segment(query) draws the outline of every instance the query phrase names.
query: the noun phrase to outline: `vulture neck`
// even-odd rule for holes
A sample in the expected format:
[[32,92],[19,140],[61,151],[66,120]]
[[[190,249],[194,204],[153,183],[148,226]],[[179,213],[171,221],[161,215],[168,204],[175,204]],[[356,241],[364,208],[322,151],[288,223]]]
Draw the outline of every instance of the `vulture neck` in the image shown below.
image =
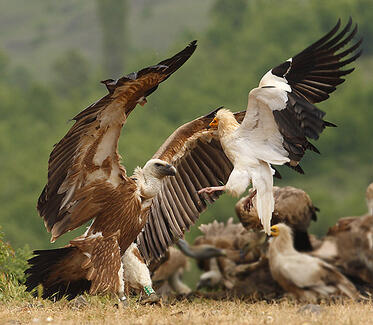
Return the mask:
[[134,176],[136,179],[137,184],[141,197],[145,200],[151,199],[160,191],[161,187],[161,179],[158,178],[151,174],[146,172],[143,168],[137,167],[134,172]]
[[290,232],[286,230],[282,230],[280,234],[276,237],[272,238],[272,242],[270,244],[269,250],[270,258],[273,253],[273,257],[280,253],[281,254],[290,254],[297,253],[293,246],[293,240],[291,232]]
[[233,113],[227,110],[223,115],[219,117],[219,121],[218,130],[219,138],[225,138],[230,136],[240,125],[236,120]]

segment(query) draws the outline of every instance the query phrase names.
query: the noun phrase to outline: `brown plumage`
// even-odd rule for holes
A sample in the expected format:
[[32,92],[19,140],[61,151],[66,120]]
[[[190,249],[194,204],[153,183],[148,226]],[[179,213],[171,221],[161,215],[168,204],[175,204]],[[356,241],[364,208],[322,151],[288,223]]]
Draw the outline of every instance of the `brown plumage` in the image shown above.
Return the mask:
[[366,215],[359,217],[351,217],[341,218],[334,226],[330,228],[320,247],[311,254],[319,257],[336,266],[346,275],[360,283],[364,283],[373,286],[373,215]]
[[65,233],[76,228],[93,219],[92,223],[85,234],[70,242],[68,246],[59,250],[43,251],[35,251],[36,256],[29,260],[31,267],[25,272],[28,276],[26,283],[27,290],[31,290],[40,283],[44,286],[43,297],[61,297],[64,293],[70,298],[87,289],[91,294],[107,292],[116,293],[122,298],[124,289],[121,256],[135,239],[145,224],[152,199],[160,189],[166,176],[174,176],[177,170],[162,159],[150,159],[143,168],[137,168],[132,177],[127,176],[125,169],[120,163],[120,157],[117,150],[120,131],[130,113],[138,103],[142,105],[146,103],[146,97],[156,90],[159,84],[165,80],[188,60],[196,49],[195,41],[174,56],[155,65],[130,74],[115,81],[110,79],[103,82],[110,93],[74,117],[75,123],[60,142],[56,144],[50,156],[48,167],[48,181],[38,201],[37,207],[47,229],[52,235],[52,242]]
[[[127,176],[125,169],[120,163],[120,157],[117,150],[119,136],[122,127],[137,103],[143,103],[146,97],[156,89],[160,83],[166,79],[182,65],[193,53],[196,47],[195,41],[174,56],[155,65],[130,74],[117,80],[108,80],[104,82],[110,93],[74,117],[75,123],[60,142],[56,144],[49,158],[48,171],[48,182],[39,198],[37,208],[46,225],[47,230],[52,233],[52,242],[67,231],[74,229],[89,220],[97,216],[97,209],[103,201],[105,195],[123,196],[124,187],[135,186],[135,181]],[[107,182],[107,186],[104,190],[101,186]],[[115,215],[115,210],[111,211]]]
[[[307,230],[312,220],[316,221],[318,208],[314,206],[308,194],[302,190],[291,186],[281,187],[273,186],[273,195],[275,200],[274,211],[272,217],[272,224],[281,223],[281,222],[286,224],[292,228],[294,232],[294,242],[296,250],[305,251],[312,251],[312,246],[308,237]],[[260,221],[258,217],[256,206],[256,200],[253,201],[253,206],[247,209],[245,204],[246,196],[238,201],[235,207],[236,213],[243,226],[247,229],[261,229]],[[249,195],[254,191],[250,188]]]
[[236,265],[240,264],[256,262],[261,256],[261,248],[265,237],[264,233],[260,232],[247,231],[241,224],[234,224],[231,217],[226,224],[215,220],[211,223],[201,225],[199,228],[203,234],[196,238],[193,245],[196,247],[202,247],[208,245],[223,250],[224,256],[218,256],[213,258],[198,260],[198,266],[205,271],[201,276],[199,281],[198,288],[205,287],[213,287],[221,285],[228,289],[232,289],[236,281],[235,274]]
[[[373,214],[369,213],[365,215],[353,217],[346,217],[339,219],[335,225],[329,228],[327,235],[323,239],[319,248],[312,252],[313,255],[319,257],[336,266],[346,275],[352,279],[357,283],[373,286]],[[366,193],[366,202],[369,211],[372,201],[369,199],[373,198],[373,183],[368,186]]]
[[237,297],[250,297],[256,299],[272,299],[280,296],[283,292],[282,288],[273,280],[269,270],[268,260],[265,256],[265,251],[267,247],[266,236],[262,231],[245,230],[241,224],[234,224],[232,217],[226,224],[215,221],[209,224],[200,226],[200,230],[204,233],[195,239],[194,247],[201,247],[204,245],[216,245],[222,249],[225,255],[208,259],[198,260],[198,264],[203,271],[197,285],[197,289],[206,288],[222,288],[226,295]]
[[293,246],[292,241],[292,230],[286,225],[281,223],[271,227],[271,234],[273,237],[270,242],[268,254],[271,273],[273,277],[283,288],[286,291],[293,294],[298,300],[315,302],[320,298],[329,298],[333,296],[344,295],[354,299],[358,298],[358,293],[354,285],[333,266],[325,262],[318,258],[296,251]]
[[[201,197],[197,193],[202,187],[215,185],[226,181],[232,169],[232,165],[224,153],[218,140],[216,132],[205,129],[214,117],[216,110],[210,113],[185,124],[180,127],[166,140],[153,157],[164,160],[176,167],[177,171],[176,177],[170,178],[164,182],[160,191],[153,200],[147,223],[137,239],[137,243],[141,252],[148,264],[160,259],[165,253],[168,247],[177,241],[196,221],[201,213],[206,210],[207,204],[215,201],[223,193],[216,193],[211,196],[205,195]],[[244,115],[243,111],[234,115],[240,123]]]
[[[170,247],[166,255],[166,260],[153,272],[152,276],[152,280],[156,289],[162,296],[169,295],[172,291],[177,294],[189,294],[191,290],[182,280],[182,276],[189,266],[188,261],[186,256],[177,249],[173,247]],[[167,290],[170,288],[172,290]]]

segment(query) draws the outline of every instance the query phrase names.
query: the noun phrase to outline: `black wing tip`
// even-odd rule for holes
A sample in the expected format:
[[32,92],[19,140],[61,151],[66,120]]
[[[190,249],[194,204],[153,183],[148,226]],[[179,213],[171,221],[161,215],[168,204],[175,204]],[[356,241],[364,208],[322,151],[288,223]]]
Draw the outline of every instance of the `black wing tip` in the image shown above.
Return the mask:
[[214,118],[216,114],[219,110],[224,108],[224,106],[221,106],[215,109],[203,116],[203,118]]
[[339,127],[335,124],[327,121],[324,121],[324,125],[327,127]]
[[298,164],[295,166],[293,166],[289,163],[284,164],[289,167],[299,173],[304,175],[305,173],[301,166]]
[[187,47],[191,47],[196,48],[197,46],[197,40],[194,40],[190,42]]
[[282,179],[282,176],[278,170],[272,166],[271,165],[272,170],[273,168],[275,172],[274,175],[274,177],[278,179]]
[[101,83],[105,85],[111,95],[117,87],[122,85],[126,82],[130,80],[134,80],[143,75],[149,72],[156,70],[160,73],[168,75],[162,81],[167,80],[168,76],[172,74],[177,70],[187,61],[197,48],[197,40],[193,40],[182,50],[170,58],[162,61],[155,65],[139,70],[140,71],[130,73],[120,78],[116,79],[108,79],[100,81]]

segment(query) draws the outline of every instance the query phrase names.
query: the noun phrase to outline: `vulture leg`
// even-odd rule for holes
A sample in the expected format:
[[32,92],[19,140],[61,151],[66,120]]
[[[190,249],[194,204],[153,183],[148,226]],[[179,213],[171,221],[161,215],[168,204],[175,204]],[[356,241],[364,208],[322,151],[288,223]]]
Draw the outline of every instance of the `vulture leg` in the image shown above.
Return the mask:
[[124,293],[124,291],[119,291],[118,294],[119,302],[119,306],[126,307],[128,306],[128,303],[127,298]]
[[226,187],[224,186],[217,186],[213,187],[209,187],[203,188],[197,192],[199,193],[197,194],[202,194],[204,193],[211,194],[217,191],[225,191],[226,189]]
[[136,244],[132,243],[129,247],[124,254],[122,258],[122,262],[124,266],[124,272],[123,274],[125,282],[129,283],[130,286],[134,288],[143,290],[147,297],[140,302],[143,304],[151,303],[150,304],[159,302],[160,299],[153,289],[149,270],[144,261],[139,250],[138,249]]

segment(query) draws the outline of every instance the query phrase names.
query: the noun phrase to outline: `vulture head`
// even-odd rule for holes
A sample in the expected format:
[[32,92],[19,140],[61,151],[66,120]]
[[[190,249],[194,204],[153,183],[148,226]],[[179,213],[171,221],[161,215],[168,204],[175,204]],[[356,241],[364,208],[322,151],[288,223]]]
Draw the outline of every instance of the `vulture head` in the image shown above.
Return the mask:
[[165,177],[170,176],[176,176],[176,168],[167,162],[159,159],[152,159],[147,162],[143,168],[135,168],[134,176],[137,180],[141,195],[143,198],[148,199],[153,198],[160,190],[162,185],[162,181]]
[[219,134],[224,132],[227,131],[231,131],[236,129],[239,125],[233,113],[227,109],[219,109],[217,112],[215,117],[209,125],[208,128],[217,129],[218,129]]
[[147,162],[143,168],[143,172],[146,178],[147,177],[153,177],[158,179],[162,179],[166,176],[175,176],[176,174],[176,168],[170,164],[165,161],[158,159],[152,159]]

